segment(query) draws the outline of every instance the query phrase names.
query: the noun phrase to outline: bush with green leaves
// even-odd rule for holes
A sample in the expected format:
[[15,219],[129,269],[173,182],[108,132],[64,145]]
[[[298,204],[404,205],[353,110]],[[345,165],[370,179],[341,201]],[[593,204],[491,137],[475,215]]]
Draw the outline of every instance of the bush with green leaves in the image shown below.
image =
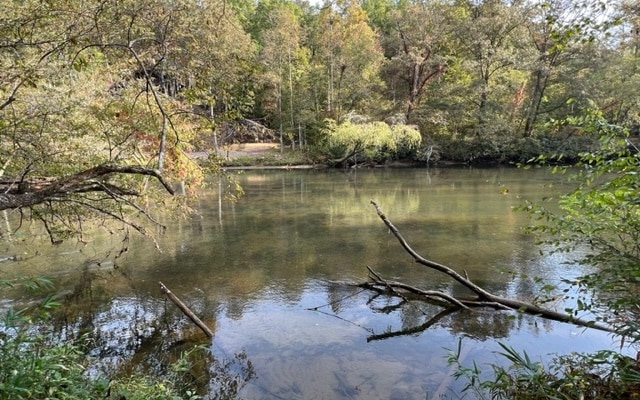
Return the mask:
[[472,367],[463,365],[460,358],[462,343],[461,339],[456,350],[449,350],[448,362],[454,369],[453,377],[467,380],[462,392],[471,394],[480,399],[541,400],[553,399],[566,400],[580,399],[585,400],[598,400],[636,398],[640,395],[640,368],[635,360],[612,351],[601,351],[591,354],[582,354],[574,353],[555,357],[546,367],[542,362],[534,360],[525,352],[520,352],[500,342],[502,350],[495,353],[507,361],[507,366],[495,364],[490,365],[490,373],[487,378],[478,364],[474,362]]
[[47,398],[66,399],[85,399],[99,397],[104,397],[106,385],[101,381],[90,381],[83,375],[85,368],[85,357],[77,346],[68,343],[54,344],[44,335],[30,335],[27,330],[22,329],[12,333],[3,333],[0,342],[0,398],[11,399],[43,399]]
[[[582,295],[575,310],[567,310],[576,313],[589,310],[599,320],[614,326],[617,332],[635,342],[640,340],[640,197],[640,153],[632,145],[624,128],[607,122],[598,111],[593,111],[582,116],[568,119],[564,123],[601,137],[599,150],[580,154],[580,161],[571,167],[554,167],[556,171],[570,175],[568,181],[574,185],[574,189],[553,201],[553,207],[529,203],[522,206],[534,218],[534,224],[527,229],[540,236],[541,241],[556,251],[568,252],[580,249],[576,263],[585,267],[585,273],[580,278],[566,282],[580,288]],[[543,155],[534,160],[540,162],[554,161],[559,155],[553,159]]]
[[391,160],[398,159],[400,155],[413,157],[420,145],[422,139],[419,130],[415,127],[402,124],[390,125],[384,122],[367,122],[361,121],[357,123],[346,121],[339,124],[332,120],[326,120],[326,125],[324,131],[324,151],[329,158],[337,159],[344,163],[350,161],[354,163],[370,162],[381,163]]

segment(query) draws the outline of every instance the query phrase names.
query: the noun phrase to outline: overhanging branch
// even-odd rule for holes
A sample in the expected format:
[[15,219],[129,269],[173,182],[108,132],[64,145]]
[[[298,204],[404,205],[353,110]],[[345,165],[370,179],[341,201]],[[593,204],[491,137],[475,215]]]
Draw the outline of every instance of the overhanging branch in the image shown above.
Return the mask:
[[49,179],[35,179],[31,182],[18,179],[4,182],[6,189],[0,195],[0,210],[15,209],[37,205],[51,199],[62,200],[76,193],[97,192],[107,192],[116,193],[121,196],[135,196],[140,194],[135,190],[114,185],[103,181],[110,176],[121,174],[149,176],[156,178],[172,196],[175,192],[158,170],[138,165],[127,165],[103,164],[65,177]]

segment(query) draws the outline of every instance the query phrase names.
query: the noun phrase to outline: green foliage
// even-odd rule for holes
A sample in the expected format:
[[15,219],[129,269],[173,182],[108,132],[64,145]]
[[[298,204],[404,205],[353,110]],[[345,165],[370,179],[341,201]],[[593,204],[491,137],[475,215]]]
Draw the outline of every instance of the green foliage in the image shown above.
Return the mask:
[[[199,346],[182,353],[180,357],[167,368],[168,372],[161,376],[138,373],[128,374],[123,377],[89,377],[85,372],[92,359],[84,353],[91,342],[90,336],[84,336],[73,342],[60,340],[48,326],[52,311],[61,304],[50,296],[46,296],[39,304],[19,310],[9,309],[0,322],[0,398],[16,400],[40,399],[81,400],[102,398],[107,399],[120,399],[195,400],[201,398],[197,393],[193,380],[189,378],[194,361],[200,354],[209,354],[206,348]],[[45,292],[52,288],[52,282],[45,278],[25,279],[0,282],[4,288],[11,288],[20,285],[30,291]]]
[[[571,118],[564,121],[569,125],[601,136],[600,148],[596,151],[581,154],[579,162],[572,168],[563,168],[558,170],[570,173],[569,181],[575,185],[575,189],[559,197],[557,211],[540,205],[528,204],[524,207],[536,222],[529,230],[540,235],[542,240],[557,251],[581,250],[583,255],[576,261],[594,270],[571,282],[582,290],[585,297],[581,299],[575,312],[589,310],[596,313],[597,319],[614,325],[620,334],[631,337],[633,341],[640,340],[638,318],[638,296],[640,288],[640,203],[637,198],[640,169],[640,154],[630,148],[626,131],[622,127],[608,123],[598,111],[579,117]],[[536,160],[548,162],[548,157],[542,156]]]
[[158,377],[139,374],[140,373],[121,377],[111,381],[110,385],[109,398],[118,399],[124,398],[128,400],[197,400],[202,398],[191,384],[190,373],[192,366],[191,358],[197,353],[208,351],[203,347],[196,347],[189,351],[183,352],[178,360],[169,366],[168,371],[165,376]]
[[394,159],[398,153],[417,149],[421,142],[420,132],[414,127],[402,124],[390,125],[383,122],[371,122],[355,123],[348,121],[338,124],[328,119],[325,131],[326,148],[330,157],[344,159],[352,158],[355,162],[370,161],[382,161]]
[[582,153],[587,149],[594,148],[599,144],[596,137],[591,135],[564,133],[560,134],[554,131],[544,134],[538,134],[528,137],[522,137],[505,134],[475,136],[451,135],[435,135],[431,138],[438,147],[442,158],[472,164],[476,164],[496,162],[501,163],[523,163],[529,160],[537,159],[540,154],[554,154],[554,163],[569,163],[578,161]]
[[138,373],[121,378],[113,379],[89,377],[84,372],[90,360],[82,350],[82,343],[59,343],[44,334],[35,334],[26,326],[14,325],[0,336],[0,399],[45,399],[84,400],[93,398],[155,400],[177,399],[193,400],[201,398],[185,377],[189,373],[190,363],[189,358],[193,352],[203,350],[197,348],[182,355],[180,359],[169,368],[169,373],[162,377],[142,375]]
[[[78,345],[66,343],[56,343],[45,333],[33,329],[33,321],[45,321],[49,313],[60,304],[48,296],[35,307],[25,308],[17,311],[12,308],[6,312],[1,322],[0,339],[0,398],[13,399],[43,399],[47,398],[66,399],[85,399],[104,395],[106,387],[105,382],[99,381],[91,382],[83,375],[86,363],[86,358]],[[48,278],[25,279],[1,282],[2,286],[12,288],[20,285],[30,291],[39,292],[51,289],[52,283]]]
[[568,400],[578,399],[589,400],[635,398],[640,392],[640,377],[639,366],[635,360],[611,351],[601,351],[591,354],[572,354],[555,357],[547,367],[540,362],[532,360],[526,352],[521,353],[502,343],[498,343],[503,350],[495,353],[507,361],[507,366],[490,364],[490,377],[485,377],[481,368],[474,362],[472,367],[464,366],[461,362],[462,341],[460,340],[455,350],[449,350],[448,364],[454,368],[453,376],[457,379],[463,378],[467,381],[463,389],[464,393],[472,393],[479,399],[543,400],[549,399]]
[[104,395],[105,384],[101,382],[90,382],[83,376],[84,368],[84,356],[75,345],[63,344],[52,344],[45,337],[40,335],[36,336],[28,335],[26,331],[21,329],[17,334],[3,334],[0,343],[0,397],[8,399],[42,399],[47,398],[70,399],[85,399]]

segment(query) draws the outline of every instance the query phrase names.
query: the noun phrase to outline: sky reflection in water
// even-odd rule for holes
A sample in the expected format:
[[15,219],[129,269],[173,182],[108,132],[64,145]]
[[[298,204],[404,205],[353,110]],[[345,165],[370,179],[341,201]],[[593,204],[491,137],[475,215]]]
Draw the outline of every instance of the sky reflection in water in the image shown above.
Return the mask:
[[151,345],[179,339],[181,328],[193,328],[162,296],[156,282],[162,281],[214,329],[213,354],[221,359],[244,353],[255,369],[255,376],[239,391],[242,399],[400,399],[455,398],[465,383],[452,381],[446,361],[447,349],[454,349],[462,337],[466,364],[497,362],[498,341],[528,352],[533,359],[547,360],[550,354],[616,348],[620,344],[607,334],[531,317],[492,312],[462,312],[443,316],[423,331],[399,334],[427,322],[443,310],[428,304],[410,304],[395,308],[399,300],[379,297],[340,282],[366,280],[368,265],[386,277],[429,289],[448,290],[459,296],[468,293],[445,278],[413,263],[368,204],[374,198],[416,251],[429,258],[467,272],[474,281],[497,293],[531,301],[543,283],[562,284],[560,279],[574,277],[578,272],[565,263],[567,255],[540,255],[534,239],[521,233],[527,217],[510,209],[525,199],[537,201],[558,191],[558,178],[543,171],[507,169],[448,169],[357,170],[353,171],[248,171],[237,177],[247,194],[236,203],[218,202],[217,181],[200,197],[198,218],[170,224],[167,234],[159,238],[161,254],[146,239],[133,239],[128,254],[117,261],[117,271],[112,264],[88,267],[82,274],[91,292],[78,297],[78,271],[68,269],[68,257],[52,258],[43,253],[28,259],[42,269],[37,257],[59,260],[48,269],[85,309],[67,318],[68,330],[80,330],[80,326],[94,326],[105,340],[95,352],[119,360]]

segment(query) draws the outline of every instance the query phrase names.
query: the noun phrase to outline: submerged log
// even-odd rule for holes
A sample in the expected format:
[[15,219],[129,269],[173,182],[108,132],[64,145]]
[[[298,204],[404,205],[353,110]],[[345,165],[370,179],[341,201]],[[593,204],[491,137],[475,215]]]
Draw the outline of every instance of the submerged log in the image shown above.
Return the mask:
[[595,329],[612,333],[617,333],[614,329],[610,327],[575,317],[574,315],[544,308],[537,305],[496,295],[486,290],[472,281],[465,272],[464,276],[460,274],[450,267],[427,259],[420,255],[411,247],[398,230],[372,199],[371,203],[374,207],[378,215],[410,256],[419,264],[447,275],[473,292],[477,298],[469,299],[455,298],[446,293],[435,291],[427,291],[399,282],[385,280],[369,268],[372,281],[362,285],[367,285],[375,289],[386,289],[393,294],[400,290],[420,296],[431,301],[438,300],[443,301],[451,307],[459,308],[486,307],[505,310],[511,310],[538,316],[549,319]]
[[201,321],[178,297],[174,294],[161,282],[159,282],[161,290],[180,310],[206,334],[209,338],[213,338],[213,333],[208,326]]

